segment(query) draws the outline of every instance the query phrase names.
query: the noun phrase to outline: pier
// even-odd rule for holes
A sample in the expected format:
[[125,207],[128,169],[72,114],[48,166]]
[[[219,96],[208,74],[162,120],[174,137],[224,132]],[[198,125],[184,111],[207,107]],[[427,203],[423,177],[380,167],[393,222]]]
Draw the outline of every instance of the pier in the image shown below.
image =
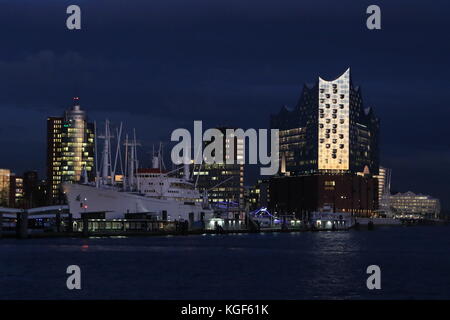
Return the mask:
[[[208,225],[200,222],[191,224],[187,221],[173,221],[138,218],[134,219],[100,219],[94,215],[86,214],[80,219],[73,219],[66,206],[50,206],[25,210],[23,209],[0,208],[0,238],[15,238],[20,239],[54,237],[97,237],[120,236],[150,236],[173,235],[220,234],[255,233],[322,231],[344,231],[353,227],[343,229],[337,228],[318,228],[314,225],[299,220],[295,220],[287,222],[276,219],[272,216],[264,217],[258,211],[258,215],[247,214],[244,221],[225,220],[221,226],[212,220]],[[445,223],[441,220],[412,219],[375,218],[356,218],[357,226],[384,226],[388,225],[392,226],[413,225],[438,224]]]

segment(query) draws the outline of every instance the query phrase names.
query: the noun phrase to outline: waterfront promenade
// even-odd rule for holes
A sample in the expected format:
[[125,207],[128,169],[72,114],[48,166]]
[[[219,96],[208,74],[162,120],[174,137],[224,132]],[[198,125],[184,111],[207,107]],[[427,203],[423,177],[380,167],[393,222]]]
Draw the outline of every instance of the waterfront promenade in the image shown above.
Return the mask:
[[[287,224],[262,227],[254,223],[251,219],[235,224],[226,222],[224,227],[214,228],[207,228],[203,225],[189,226],[187,222],[149,220],[151,219],[117,219],[113,220],[97,219],[89,219],[87,215],[80,219],[72,219],[71,215],[57,207],[42,214],[30,214],[26,211],[21,211],[5,213],[6,209],[0,212],[0,238],[17,238],[21,239],[32,238],[77,237],[83,237],[134,236],[154,236],[177,235],[222,234],[265,233],[275,233],[321,231],[344,231],[336,229],[318,229],[306,223],[294,225]],[[355,217],[355,225],[343,230],[354,228],[370,228],[385,226],[396,226],[420,224],[444,224],[446,221],[438,220],[415,219],[374,218]]]

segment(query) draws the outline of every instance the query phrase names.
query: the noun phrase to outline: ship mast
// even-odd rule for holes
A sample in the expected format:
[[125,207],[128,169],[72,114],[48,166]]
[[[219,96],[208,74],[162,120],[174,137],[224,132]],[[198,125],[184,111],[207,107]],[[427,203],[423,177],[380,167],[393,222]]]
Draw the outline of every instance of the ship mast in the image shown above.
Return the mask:
[[116,152],[114,164],[114,167],[111,173],[112,184],[114,185],[115,183],[115,178],[117,170],[117,165],[118,159],[120,159],[121,165],[122,175],[123,173],[122,162],[120,148],[121,143],[122,127],[122,123],[121,121],[119,129],[116,128],[117,140]]
[[105,120],[105,134],[101,136],[99,136],[100,139],[104,139],[104,142],[102,154],[102,167],[101,184],[105,185],[109,184],[111,180],[109,179],[113,179],[112,175],[111,160],[111,138],[113,137],[110,133],[110,125],[109,120]]
[[125,190],[133,191],[137,189],[138,181],[136,181],[136,173],[138,168],[137,151],[137,146],[140,145],[136,140],[136,134],[134,129],[133,131],[133,141],[129,141],[127,134],[126,136],[126,140],[124,144],[125,146],[125,157],[127,177],[126,182],[124,179],[124,186]]

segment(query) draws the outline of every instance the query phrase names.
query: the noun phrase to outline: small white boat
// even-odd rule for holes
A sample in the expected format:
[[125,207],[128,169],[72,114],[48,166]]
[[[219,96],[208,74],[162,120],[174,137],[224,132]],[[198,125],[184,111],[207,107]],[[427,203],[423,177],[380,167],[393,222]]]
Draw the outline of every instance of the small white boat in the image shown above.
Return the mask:
[[328,206],[324,206],[320,211],[316,212],[312,212],[310,216],[310,225],[312,229],[317,230],[346,230],[354,226],[354,220],[350,212],[333,212],[332,208]]

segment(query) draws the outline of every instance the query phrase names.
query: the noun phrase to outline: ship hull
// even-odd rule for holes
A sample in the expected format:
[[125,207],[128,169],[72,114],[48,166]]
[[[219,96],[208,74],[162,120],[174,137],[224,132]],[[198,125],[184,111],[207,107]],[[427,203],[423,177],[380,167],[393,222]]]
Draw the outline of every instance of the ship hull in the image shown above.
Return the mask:
[[66,183],[62,186],[68,202],[70,212],[74,218],[80,218],[85,213],[104,213],[106,219],[124,219],[126,214],[136,214],[143,213],[151,215],[158,219],[178,220],[195,221],[212,218],[213,214],[211,210],[202,208],[201,203],[187,203],[175,200],[154,198],[128,192],[123,192],[116,189],[97,188],[89,185],[75,184]]

